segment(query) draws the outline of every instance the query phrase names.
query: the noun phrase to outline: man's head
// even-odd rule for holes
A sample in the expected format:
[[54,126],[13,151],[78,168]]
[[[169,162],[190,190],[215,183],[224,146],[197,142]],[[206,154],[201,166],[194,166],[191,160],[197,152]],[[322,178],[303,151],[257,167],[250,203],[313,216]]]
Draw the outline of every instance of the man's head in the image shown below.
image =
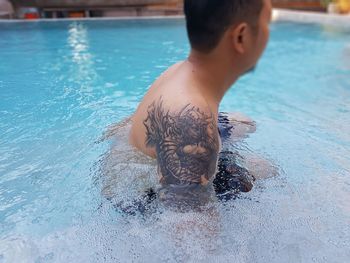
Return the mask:
[[254,67],[266,46],[269,34],[269,25],[271,14],[271,4],[270,0],[184,0],[184,10],[186,17],[188,35],[192,49],[203,54],[208,54],[219,48],[221,52],[225,53],[230,57],[238,58],[242,71],[246,71]]

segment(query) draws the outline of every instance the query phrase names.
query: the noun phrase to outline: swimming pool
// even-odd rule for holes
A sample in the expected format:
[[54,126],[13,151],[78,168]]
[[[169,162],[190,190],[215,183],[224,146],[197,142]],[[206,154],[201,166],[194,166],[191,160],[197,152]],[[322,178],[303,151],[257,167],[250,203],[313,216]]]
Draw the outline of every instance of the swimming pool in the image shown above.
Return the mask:
[[[268,48],[255,73],[245,76],[229,91],[222,104],[222,111],[243,111],[257,122],[258,130],[240,146],[242,150],[262,156],[279,168],[278,176],[257,181],[255,188],[241,198],[216,207],[219,214],[208,218],[204,215],[178,215],[166,212],[143,218],[122,216],[103,198],[96,178],[100,173],[100,163],[110,146],[109,142],[98,142],[107,126],[120,121],[132,113],[149,85],[167,66],[186,57],[188,48],[183,20],[140,20],[28,23],[0,23],[0,262],[179,262],[183,261],[224,262],[347,262],[350,256],[350,37],[348,33],[329,27],[288,23],[274,23]],[[181,222],[187,222],[180,237],[173,233]],[[192,222],[205,222],[210,235],[200,227],[195,226]],[[212,223],[220,226],[210,233]]]

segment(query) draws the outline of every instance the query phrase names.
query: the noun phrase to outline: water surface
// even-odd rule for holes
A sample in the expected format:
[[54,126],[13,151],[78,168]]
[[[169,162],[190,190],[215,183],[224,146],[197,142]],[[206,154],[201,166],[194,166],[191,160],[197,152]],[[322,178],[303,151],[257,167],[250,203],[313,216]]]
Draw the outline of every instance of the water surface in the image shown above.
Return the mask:
[[[97,143],[108,125],[121,121],[132,113],[150,84],[167,66],[186,57],[189,50],[183,20],[129,20],[123,21],[103,21],[32,23],[0,23],[0,262],[198,262],[311,262],[347,262],[350,256],[350,36],[345,32],[314,25],[283,23],[273,24],[269,46],[255,73],[244,77],[227,93],[220,110],[244,112],[257,122],[257,131],[240,145],[241,150],[267,159],[279,169],[279,176],[257,181],[254,190],[224,205],[218,204],[209,213],[180,215],[172,212],[155,213],[145,218],[121,216],[103,197],[98,177],[101,173],[101,165],[111,145],[108,141]],[[131,191],[136,190],[126,176],[142,174],[142,166],[128,165],[136,170],[126,172],[124,178]],[[119,150],[127,154],[122,145]]]

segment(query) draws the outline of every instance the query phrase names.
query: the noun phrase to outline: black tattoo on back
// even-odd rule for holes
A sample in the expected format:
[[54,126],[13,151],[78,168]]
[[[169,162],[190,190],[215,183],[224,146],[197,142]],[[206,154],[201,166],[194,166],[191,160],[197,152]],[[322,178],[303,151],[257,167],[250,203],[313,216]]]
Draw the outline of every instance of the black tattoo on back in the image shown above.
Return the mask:
[[219,149],[218,134],[215,121],[212,114],[208,114],[198,108],[189,104],[177,112],[171,112],[164,107],[162,99],[149,105],[147,118],[144,122],[146,129],[146,146],[155,148],[157,153],[158,169],[161,176],[161,184],[166,185],[172,184],[174,185],[199,184],[206,185],[209,180],[214,176],[216,169]]

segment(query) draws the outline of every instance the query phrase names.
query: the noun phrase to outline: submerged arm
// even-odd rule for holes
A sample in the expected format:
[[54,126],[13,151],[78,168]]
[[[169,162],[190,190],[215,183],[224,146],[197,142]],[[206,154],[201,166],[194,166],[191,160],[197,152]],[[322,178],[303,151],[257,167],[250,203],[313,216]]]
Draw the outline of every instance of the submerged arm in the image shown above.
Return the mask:
[[219,113],[219,128],[221,135],[222,139],[224,139],[224,142],[228,140],[231,143],[243,140],[249,136],[249,134],[256,132],[256,123],[250,118],[241,113],[237,112],[231,113]]

